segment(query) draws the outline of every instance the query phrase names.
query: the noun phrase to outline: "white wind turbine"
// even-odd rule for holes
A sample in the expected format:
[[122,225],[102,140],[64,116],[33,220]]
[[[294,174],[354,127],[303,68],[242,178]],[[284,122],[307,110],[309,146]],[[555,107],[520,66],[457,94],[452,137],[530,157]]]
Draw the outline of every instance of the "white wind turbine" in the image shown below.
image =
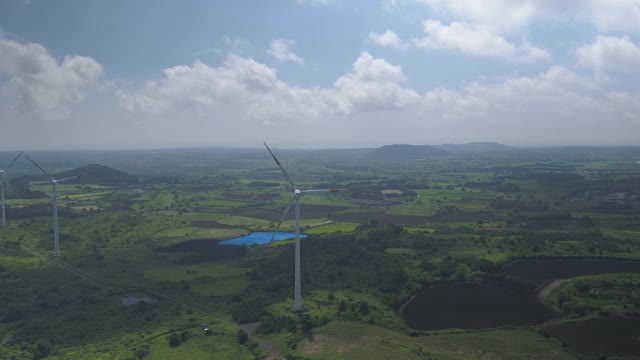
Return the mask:
[[319,189],[301,190],[297,189],[291,178],[265,142],[265,146],[282,172],[285,176],[288,183],[293,191],[293,197],[286,207],[282,217],[279,222],[273,235],[272,240],[275,236],[280,226],[289,212],[292,205],[295,204],[295,263],[294,300],[294,306],[292,310],[295,312],[301,312],[305,311],[301,304],[301,291],[300,256],[300,197],[303,195],[314,195],[332,193],[345,192],[350,190],[344,189]]
[[25,157],[33,163],[37,167],[46,175],[51,179],[52,187],[52,193],[51,197],[52,201],[54,222],[54,256],[58,257],[60,256],[59,245],[58,220],[57,211],[57,205],[56,184],[59,182],[63,182],[77,177],[79,176],[74,176],[61,179],[56,179],[54,178],[34,161],[25,154]]
[[22,154],[22,152],[16,156],[9,164],[5,169],[0,169],[0,189],[1,207],[2,217],[1,224],[3,228],[6,228],[6,224],[5,203],[5,182],[8,186],[8,183],[6,177],[6,170],[10,168],[13,164]]

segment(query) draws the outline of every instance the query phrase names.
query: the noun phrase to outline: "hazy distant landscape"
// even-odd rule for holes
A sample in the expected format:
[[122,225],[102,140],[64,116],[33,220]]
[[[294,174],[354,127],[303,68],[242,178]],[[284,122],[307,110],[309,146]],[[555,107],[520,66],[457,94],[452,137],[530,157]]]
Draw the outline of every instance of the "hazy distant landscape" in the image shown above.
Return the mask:
[[[9,171],[6,195],[7,227],[0,232],[2,253],[0,257],[2,356],[8,359],[37,358],[60,359],[85,358],[268,358],[309,359],[344,358],[469,359],[481,357],[571,359],[600,356],[628,358],[639,354],[640,304],[640,226],[638,220],[640,168],[640,148],[511,148],[488,143],[441,147],[397,145],[373,149],[315,150],[273,149],[299,188],[350,188],[350,193],[301,198],[301,228],[308,236],[301,241],[302,302],[309,312],[291,314],[293,291],[293,240],[281,240],[257,246],[221,245],[221,241],[261,231],[273,231],[290,196],[286,180],[265,149],[185,149],[142,151],[31,152],[27,154],[56,178],[79,176],[57,186],[61,257],[54,258],[49,184],[26,159],[18,159]],[[280,230],[294,231],[294,214],[289,214]],[[0,163],[9,163],[16,153],[0,153]],[[249,338],[239,327],[248,323]]]
[[640,48],[640,0],[520,1],[490,0],[250,0],[214,1],[180,0],[92,1],[0,0],[0,359],[237,360],[542,360],[640,360]]

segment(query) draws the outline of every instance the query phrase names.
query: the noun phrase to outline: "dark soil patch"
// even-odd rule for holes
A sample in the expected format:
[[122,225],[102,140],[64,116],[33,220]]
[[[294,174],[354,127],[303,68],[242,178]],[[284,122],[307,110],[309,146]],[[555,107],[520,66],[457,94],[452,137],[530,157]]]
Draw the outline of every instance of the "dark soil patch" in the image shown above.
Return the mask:
[[241,201],[252,200],[252,196],[247,194],[239,194],[227,193],[229,194],[224,194],[223,198],[229,200]]
[[334,213],[347,209],[347,207],[341,206],[321,205],[301,204],[301,214],[302,218],[312,219],[317,218],[323,218],[328,217]]
[[640,318],[632,318],[617,316],[601,317],[595,319],[544,328],[545,332],[561,341],[573,350],[587,355],[600,356],[628,356],[635,357],[640,355]]
[[439,213],[430,217],[429,216],[429,220],[435,222],[477,222],[482,220],[487,221],[496,220],[496,215],[491,212],[485,211],[468,211],[466,212],[447,212]]
[[281,216],[283,210],[265,208],[260,206],[249,206],[251,207],[234,208],[224,212],[229,215],[241,216],[246,217],[264,220],[271,221],[277,221]]
[[155,251],[170,253],[193,253],[188,255],[187,255],[176,262],[179,264],[188,264],[199,263],[209,261],[220,261],[234,259],[242,257],[246,255],[247,251],[246,247],[242,246],[224,245],[219,244],[220,241],[215,239],[208,239],[206,240],[187,240],[165,248],[160,248]]
[[427,216],[407,215],[389,214],[381,213],[340,213],[333,216],[338,220],[345,221],[368,222],[374,220],[383,223],[387,223],[399,225],[420,225],[425,223],[429,220]]
[[219,223],[216,221],[192,221],[190,226],[199,227],[209,228],[222,229],[229,229],[238,228],[235,226],[233,226],[225,224]]
[[604,274],[609,273],[640,273],[640,261],[625,260],[619,259],[520,259],[505,265],[500,271],[500,273],[521,279],[539,286],[543,285],[555,279],[566,279],[580,276]]
[[[237,208],[229,210],[227,214],[247,217],[271,221],[277,221],[281,218],[283,209],[269,209],[259,206],[255,207],[249,207]],[[348,208],[341,206],[319,205],[301,204],[300,214],[302,219],[314,219],[318,218],[329,217],[329,215]],[[294,219],[293,208],[292,208],[288,218]]]
[[278,197],[280,195],[276,194],[259,194],[254,197],[254,200],[259,201],[270,201]]
[[534,294],[517,292],[503,288],[480,283],[452,283],[432,287],[414,296],[411,301],[403,307],[400,314],[410,327],[422,330],[431,330],[452,328],[469,329],[491,328],[510,325],[527,325],[538,324],[560,315],[539,302]]

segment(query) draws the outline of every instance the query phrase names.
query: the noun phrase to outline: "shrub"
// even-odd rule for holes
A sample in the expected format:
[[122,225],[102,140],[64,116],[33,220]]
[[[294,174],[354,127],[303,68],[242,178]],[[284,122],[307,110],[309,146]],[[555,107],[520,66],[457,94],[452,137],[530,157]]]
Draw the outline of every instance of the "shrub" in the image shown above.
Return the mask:
[[248,335],[245,331],[241,330],[238,330],[236,337],[237,342],[240,344],[245,344],[248,340]]
[[182,341],[180,335],[176,333],[172,333],[169,337],[168,339],[170,348],[171,347],[176,347],[180,345]]

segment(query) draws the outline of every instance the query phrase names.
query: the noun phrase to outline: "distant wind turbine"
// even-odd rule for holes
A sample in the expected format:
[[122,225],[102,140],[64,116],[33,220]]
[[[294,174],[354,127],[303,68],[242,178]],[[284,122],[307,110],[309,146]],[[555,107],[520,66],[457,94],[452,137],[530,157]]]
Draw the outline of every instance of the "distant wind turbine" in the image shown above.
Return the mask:
[[1,223],[3,228],[6,228],[6,224],[5,203],[5,182],[8,186],[8,182],[6,178],[6,170],[9,169],[22,154],[21,151],[9,164],[5,169],[0,169],[0,192],[2,215],[2,219]]
[[57,213],[57,204],[56,185],[58,182],[62,182],[78,177],[74,176],[61,179],[55,179],[47,172],[34,161],[25,154],[25,157],[29,160],[46,175],[51,179],[52,187],[52,193],[51,198],[53,205],[54,229],[54,256],[58,257],[60,256],[59,245],[58,218]]
[[301,304],[301,281],[300,258],[300,197],[303,195],[315,195],[331,193],[346,192],[350,190],[344,189],[320,189],[300,190],[296,187],[288,173],[284,169],[279,161],[267,145],[266,143],[263,143],[284,175],[291,188],[293,191],[293,196],[285,209],[282,217],[279,222],[273,235],[272,240],[275,236],[280,226],[289,212],[292,205],[295,204],[295,270],[294,293],[294,306],[292,310],[295,312],[301,312],[305,311]]

